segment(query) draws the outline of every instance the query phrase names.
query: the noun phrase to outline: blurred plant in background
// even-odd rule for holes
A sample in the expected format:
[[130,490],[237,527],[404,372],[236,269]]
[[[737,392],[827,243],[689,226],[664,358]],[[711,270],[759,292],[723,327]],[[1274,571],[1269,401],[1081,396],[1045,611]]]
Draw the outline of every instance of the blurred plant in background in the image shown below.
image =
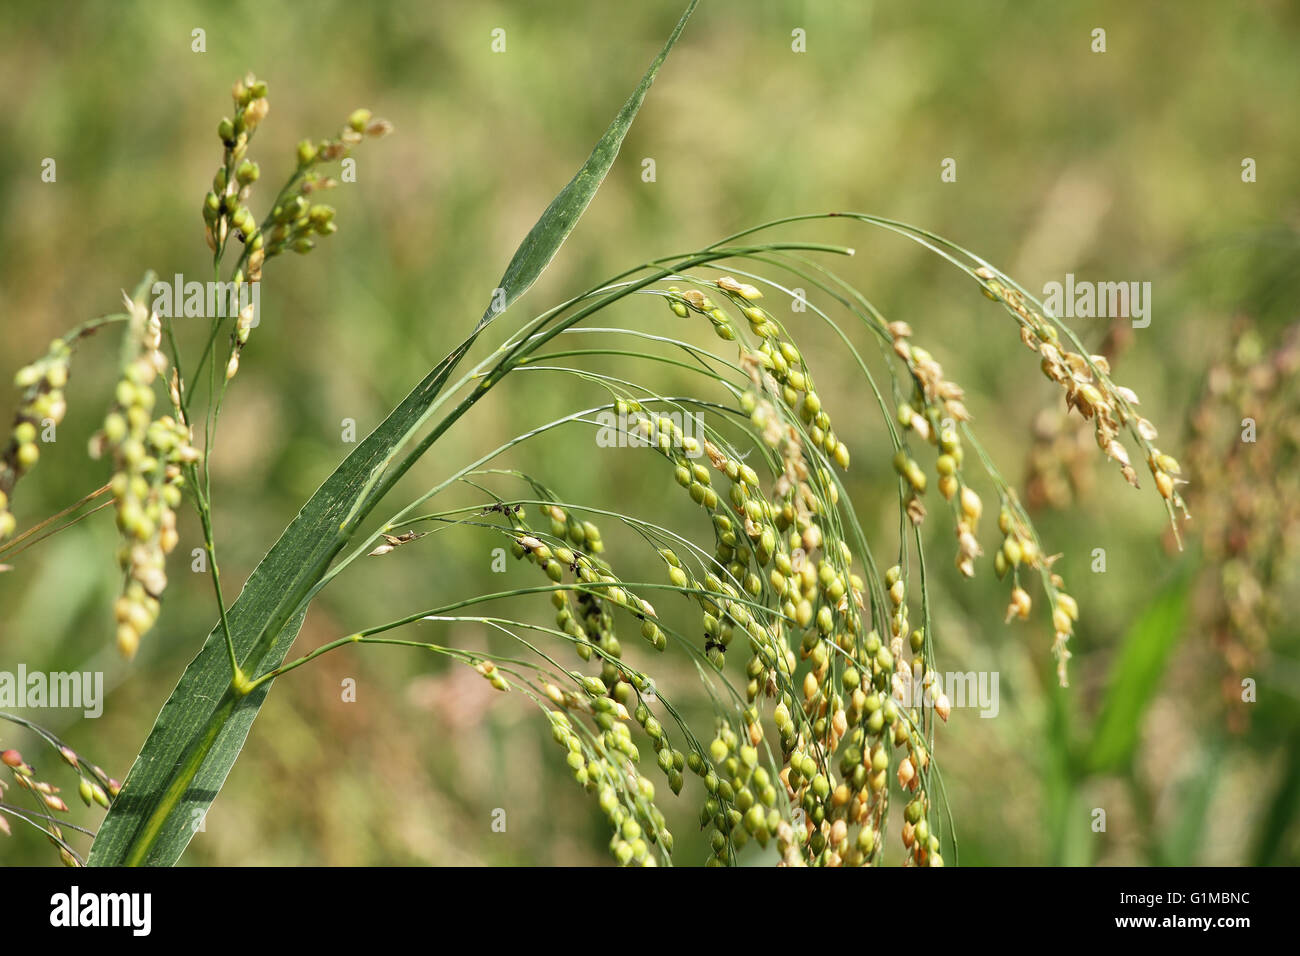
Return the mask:
[[1300,457],[1300,326],[1289,325],[1272,347],[1253,324],[1242,318],[1234,324],[1230,357],[1209,368],[1205,392],[1189,417],[1194,438],[1188,455],[1203,480],[1194,500],[1206,569],[1198,612],[1223,660],[1222,690],[1228,728],[1239,735],[1249,728],[1250,710],[1239,705],[1249,690],[1242,681],[1259,682],[1262,670],[1283,671],[1272,678],[1284,680],[1296,646],[1270,647],[1278,638],[1286,638],[1292,596],[1300,592],[1300,565],[1297,561],[1300,538]]

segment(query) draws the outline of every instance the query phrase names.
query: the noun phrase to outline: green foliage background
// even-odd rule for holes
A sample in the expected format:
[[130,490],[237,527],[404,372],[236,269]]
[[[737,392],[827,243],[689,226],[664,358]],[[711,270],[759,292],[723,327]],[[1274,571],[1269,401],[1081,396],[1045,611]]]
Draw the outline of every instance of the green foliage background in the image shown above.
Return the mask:
[[[271,111],[251,150],[263,169],[256,213],[289,168],[297,139],[332,134],[357,105],[395,122],[397,134],[357,151],[358,183],[335,190],[341,230],[310,256],[274,260],[267,269],[262,314],[227,402],[213,466],[218,545],[230,594],[344,453],[342,419],[366,433],[474,325],[517,242],[590,150],[681,12],[681,2],[575,3],[7,3],[0,52],[0,379],[6,380],[68,325],[111,310],[145,270],[208,276],[199,206],[220,154],[215,132],[234,79],[250,68],[270,83]],[[1152,281],[1155,312],[1116,365],[1174,452],[1208,364],[1230,347],[1229,319],[1243,312],[1269,331],[1296,317],[1300,128],[1294,121],[1300,12],[1290,3],[893,3],[705,0],[652,89],[607,182],[549,272],[500,324],[508,325],[643,259],[689,250],[761,220],[799,212],[859,209],[917,223],[977,251],[1033,289],[1062,278]],[[1168,553],[1154,492],[1133,493],[1097,458],[1097,492],[1069,512],[1036,516],[1083,611],[1068,692],[1046,680],[1046,624],[1002,626],[1005,593],[985,561],[975,582],[957,580],[946,523],[930,521],[941,669],[999,671],[1002,709],[995,720],[957,709],[936,750],[957,825],[961,864],[1300,862],[1296,634],[1279,634],[1248,732],[1228,734],[1217,689],[1220,664],[1195,616],[1197,552]],[[517,695],[498,696],[475,673],[405,651],[370,648],[337,652],[277,683],[226,786],[184,859],[189,864],[604,863],[604,826],[564,771],[537,711]],[[214,619],[209,580],[185,567],[201,533],[186,514],[162,621],[129,666],[111,648],[114,529],[104,514],[26,553],[0,580],[0,668],[104,670],[111,690],[102,719],[34,713],[120,778]],[[983,440],[1015,481],[1037,410],[1059,400],[1001,312],[933,258],[902,241],[833,223],[794,233],[859,249],[844,270],[891,319],[904,319],[967,392]],[[456,532],[350,571],[315,603],[294,650],[464,594],[500,589],[483,536]],[[589,431],[572,429],[512,460],[580,500],[692,522],[692,508],[638,450],[598,450]],[[78,351],[60,438],[14,497],[26,525],[105,481],[107,464],[83,462],[111,386],[115,346],[107,335]],[[855,458],[848,478],[861,514],[884,543],[896,533],[884,430],[835,342],[814,325],[794,330]],[[402,484],[413,493],[512,434],[596,397],[540,372],[511,380]],[[702,860],[691,788],[670,807],[679,863]],[[0,844],[3,863],[51,863],[45,841],[21,829]],[[680,656],[662,661],[664,693],[692,694],[695,678]],[[634,300],[618,313],[642,328],[675,320],[663,308]],[[605,528],[620,570],[639,566],[616,532]],[[1082,319],[1074,327],[1096,347],[1108,323]],[[480,647],[485,637],[466,628],[445,641]],[[1089,573],[1089,554],[1105,547],[1108,572]],[[1258,161],[1258,182],[1241,183],[1242,157]],[[691,386],[653,370],[665,395]],[[40,181],[43,158],[57,160],[58,183]],[[489,51],[494,27],[506,29],[507,53]],[[939,181],[943,158],[957,160],[957,182]],[[193,28],[206,29],[207,53],[190,52]],[[343,679],[357,680],[358,702],[340,702]],[[793,28],[807,30],[807,53],[791,52]],[[1107,53],[1090,52],[1095,27],[1107,30]],[[1091,832],[1094,807],[1107,809],[1107,832]],[[492,832],[492,809],[507,810],[507,833]],[[644,157],[656,160],[656,183],[641,181]],[[35,748],[6,726],[3,745]],[[536,583],[512,565],[510,582]]]

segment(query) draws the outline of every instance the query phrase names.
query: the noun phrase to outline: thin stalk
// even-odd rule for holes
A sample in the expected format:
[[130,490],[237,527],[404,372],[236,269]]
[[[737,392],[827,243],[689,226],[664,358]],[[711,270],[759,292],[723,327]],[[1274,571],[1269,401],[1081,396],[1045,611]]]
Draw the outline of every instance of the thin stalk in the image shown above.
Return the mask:
[[0,546],[0,555],[13,548],[28,537],[33,535],[60,518],[77,510],[84,505],[110,490],[111,485],[107,483],[94,491],[89,493],[71,505],[48,517]]
[[49,538],[79,523],[99,511],[112,506],[114,502],[106,501],[45,534],[35,538],[22,547],[15,550],[5,555],[6,558],[13,558]]

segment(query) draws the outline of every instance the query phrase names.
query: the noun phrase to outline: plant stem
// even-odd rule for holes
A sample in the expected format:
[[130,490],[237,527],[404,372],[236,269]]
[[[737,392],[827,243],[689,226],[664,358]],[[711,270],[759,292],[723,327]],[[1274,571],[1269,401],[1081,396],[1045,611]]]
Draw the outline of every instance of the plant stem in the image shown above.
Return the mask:
[[[220,399],[214,399],[213,386],[216,366],[214,360],[209,369],[209,410],[205,417],[205,444],[203,458],[202,483],[198,482],[198,467],[191,465],[188,469],[191,485],[195,491],[195,507],[201,522],[210,575],[218,607],[220,623],[232,671],[232,680],[239,681],[242,676],[230,627],[220,579],[219,565],[215,548],[215,540],[211,518],[211,488],[209,462],[213,446],[216,423],[220,410]],[[204,355],[208,355],[221,323],[219,318],[214,320]],[[219,278],[220,252],[214,260],[214,275]],[[224,396],[225,382],[220,393]]]
[[228,617],[221,584],[211,519],[211,509],[205,502],[203,507],[197,508],[201,522],[211,578],[220,616],[220,623],[225,640],[232,669],[232,675],[237,677],[240,673],[235,647],[229,625]]
[[52,536],[86,519],[95,513],[113,505],[113,501],[106,501],[49,532],[31,541],[26,545],[13,551],[6,555],[7,558],[13,558]]
[[0,546],[0,554],[10,550],[26,538],[36,533],[65,515],[75,511],[85,504],[95,499],[109,490],[110,485],[106,484],[85,496],[73,504],[50,516]]

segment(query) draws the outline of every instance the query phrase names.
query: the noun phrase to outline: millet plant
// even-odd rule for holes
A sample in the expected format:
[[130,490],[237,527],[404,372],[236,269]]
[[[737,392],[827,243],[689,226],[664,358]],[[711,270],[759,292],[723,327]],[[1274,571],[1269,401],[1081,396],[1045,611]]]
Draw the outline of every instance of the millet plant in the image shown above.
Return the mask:
[[[251,307],[214,319],[198,357],[182,356],[172,319],[151,311],[149,274],[116,312],[77,326],[16,376],[21,400],[0,474],[0,561],[18,560],[25,548],[99,508],[112,507],[120,534],[121,594],[115,606],[117,648],[129,658],[155,625],[167,584],[165,560],[177,542],[176,509],[192,506],[200,519],[219,623],[180,681],[121,786],[50,734],[43,737],[79,775],[82,798],[110,809],[84,859],[50,815],[68,808],[15,750],[2,754],[16,784],[34,795],[35,811],[0,801],[0,812],[45,830],[67,864],[174,864],[192,835],[191,816],[214,799],[275,679],[334,651],[360,644],[417,647],[473,668],[497,690],[524,695],[541,709],[572,776],[609,821],[609,851],[619,864],[671,863],[673,844],[660,803],[698,777],[699,821],[709,831],[710,865],[732,864],[748,841],[776,845],[782,865],[868,865],[883,862],[892,831],[908,865],[942,866],[952,838],[935,755],[937,727],[953,706],[937,682],[936,645],[920,526],[928,517],[951,526],[955,567],[972,577],[982,555],[1008,586],[1007,620],[1043,618],[1063,686],[1079,609],[1024,508],[979,442],[962,393],[908,322],[889,319],[828,264],[851,248],[778,237],[784,227],[838,217],[918,243],[966,275],[1093,431],[1100,451],[1136,486],[1135,450],[1172,518],[1182,504],[1178,462],[1155,446],[1156,430],[1137,410],[1138,397],[1027,291],[990,263],[945,239],[904,223],[856,212],[788,217],[738,232],[702,249],[642,263],[516,325],[503,342],[462,372],[478,338],[544,270],[603,180],[655,74],[689,18],[693,3],[593,153],[523,241],[478,325],[337,468],[301,510],[228,607],[219,568],[208,465],[223,402],[255,323]],[[201,212],[216,281],[225,272],[235,289],[263,281],[268,261],[283,252],[305,253],[336,229],[333,209],[317,201],[332,184],[329,165],[391,126],[358,109],[333,139],[301,142],[289,177],[259,219],[249,208],[262,173],[248,152],[268,109],[266,84],[250,75],[234,85],[234,113],[217,127],[223,154]],[[400,561],[448,526],[474,529],[538,571],[534,585],[483,595],[458,595],[286,658],[311,600],[357,561]],[[90,452],[106,463],[104,485],[65,511],[16,536],[14,485],[37,465],[36,428],[61,419],[72,354],[94,332],[120,331],[120,380]],[[699,509],[693,533],[676,532],[628,503],[615,510],[574,501],[540,474],[500,464],[562,426],[585,424],[639,447],[646,468]],[[388,503],[396,483],[510,374],[543,369],[597,395],[593,403],[516,435],[399,506]],[[853,455],[839,424],[862,407],[879,411],[895,473],[899,536],[889,547],[870,540],[843,483]],[[863,379],[865,402],[819,391],[811,357],[796,342],[804,322],[826,323]],[[715,713],[711,725],[693,726],[656,676],[657,655],[689,655]],[[405,634],[416,624],[466,622],[513,639],[511,655],[467,651]],[[603,534],[613,526],[655,555],[663,573],[650,580],[627,580]],[[687,396],[660,395],[651,382],[655,364],[692,374],[701,387]],[[453,486],[482,496],[473,506],[442,507],[438,497]],[[649,328],[596,326],[594,319],[614,314],[646,320]],[[987,504],[971,485],[978,472],[997,495]],[[617,360],[617,376],[590,366],[595,355]],[[607,346],[568,347],[579,329]],[[906,799],[891,825],[891,779]],[[548,603],[554,618],[538,624],[526,610]],[[485,603],[522,608],[511,616],[481,613]],[[685,599],[689,614],[659,613],[671,599]]]

